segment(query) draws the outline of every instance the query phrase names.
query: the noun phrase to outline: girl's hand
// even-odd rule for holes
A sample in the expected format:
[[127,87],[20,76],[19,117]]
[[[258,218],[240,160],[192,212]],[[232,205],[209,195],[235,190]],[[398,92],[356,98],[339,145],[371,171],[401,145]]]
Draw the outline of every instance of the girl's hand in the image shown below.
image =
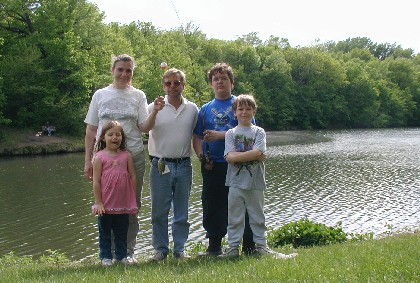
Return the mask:
[[104,214],[105,214],[105,208],[103,204],[101,203],[97,204],[94,204],[92,208],[92,212],[94,215],[98,215],[101,216]]

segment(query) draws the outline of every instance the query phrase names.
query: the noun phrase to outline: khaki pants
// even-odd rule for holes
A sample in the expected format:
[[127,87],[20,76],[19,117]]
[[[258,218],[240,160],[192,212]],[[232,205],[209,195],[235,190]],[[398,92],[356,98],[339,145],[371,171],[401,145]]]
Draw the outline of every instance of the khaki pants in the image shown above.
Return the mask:
[[[134,164],[136,173],[137,183],[136,194],[137,200],[137,204],[140,213],[141,204],[141,200],[143,184],[143,179],[145,172],[145,153],[143,150],[142,152],[133,157]],[[137,235],[139,231],[139,223],[138,214],[129,214],[129,226],[127,236],[127,256],[134,256],[134,252],[136,244]]]

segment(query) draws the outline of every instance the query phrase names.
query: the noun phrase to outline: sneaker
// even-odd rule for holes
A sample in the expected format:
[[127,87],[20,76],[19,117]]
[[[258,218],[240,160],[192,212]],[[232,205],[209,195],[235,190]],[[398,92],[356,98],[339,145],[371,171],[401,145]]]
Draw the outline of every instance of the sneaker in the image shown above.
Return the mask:
[[162,252],[156,252],[154,256],[151,259],[150,257],[150,261],[155,262],[159,262],[165,260],[167,258],[167,254],[165,254]]
[[239,249],[236,247],[228,247],[223,254],[216,256],[219,258],[232,258],[239,257]]
[[191,256],[189,255],[184,251],[182,252],[175,252],[173,255],[174,257],[178,259],[182,259],[186,260],[187,259],[191,259]]
[[122,264],[127,265],[132,265],[137,264],[137,260],[134,258],[129,256],[125,258],[124,258],[121,260],[120,261]]
[[271,255],[275,257],[277,259],[288,259],[297,256],[297,254],[295,253],[290,254],[286,255],[287,254],[280,253],[273,251],[266,247],[257,247],[256,250],[256,254],[261,256],[266,255]]
[[216,257],[222,254],[222,251],[221,250],[213,251],[206,250],[205,252],[199,252],[197,255],[201,257]]
[[127,255],[126,259],[127,259],[128,264],[137,264],[138,262],[136,258],[132,255]]
[[258,255],[272,255],[276,253],[277,252],[275,252],[270,249],[266,247],[257,247],[255,251],[255,254]]
[[101,260],[101,262],[102,266],[107,267],[112,266],[113,264],[113,263],[112,259],[105,258]]

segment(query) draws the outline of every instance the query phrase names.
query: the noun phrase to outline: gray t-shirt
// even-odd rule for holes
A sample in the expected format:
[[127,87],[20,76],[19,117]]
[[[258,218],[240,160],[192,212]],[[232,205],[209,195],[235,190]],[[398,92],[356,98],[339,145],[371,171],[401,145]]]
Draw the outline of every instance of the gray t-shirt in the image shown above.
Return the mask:
[[[228,165],[228,169],[226,177],[226,186],[244,189],[251,189],[262,190],[266,189],[265,174],[265,167],[264,162],[253,161],[242,164]],[[236,127],[227,131],[225,137],[225,149],[224,154],[225,156],[230,152],[245,152],[254,149],[258,149],[264,154],[266,150],[266,135],[264,129],[257,126],[253,125],[249,127]]]
[[92,98],[87,115],[84,121],[86,123],[98,127],[96,140],[98,138],[104,125],[111,121],[115,120],[119,122],[123,128],[126,136],[127,148],[132,154],[134,156],[144,150],[142,134],[137,125],[144,122],[148,117],[147,100],[144,92],[131,86],[124,90],[116,89],[111,85],[95,92]]

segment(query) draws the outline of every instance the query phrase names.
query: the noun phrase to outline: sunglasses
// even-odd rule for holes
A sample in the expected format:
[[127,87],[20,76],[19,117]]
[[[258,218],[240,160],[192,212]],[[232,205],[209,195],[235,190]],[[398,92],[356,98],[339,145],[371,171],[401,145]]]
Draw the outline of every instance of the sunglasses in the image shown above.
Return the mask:
[[181,82],[179,81],[172,81],[174,82],[169,81],[165,81],[164,83],[163,81],[163,85],[166,87],[171,87],[171,85],[175,85],[173,86],[177,87],[181,85]]

